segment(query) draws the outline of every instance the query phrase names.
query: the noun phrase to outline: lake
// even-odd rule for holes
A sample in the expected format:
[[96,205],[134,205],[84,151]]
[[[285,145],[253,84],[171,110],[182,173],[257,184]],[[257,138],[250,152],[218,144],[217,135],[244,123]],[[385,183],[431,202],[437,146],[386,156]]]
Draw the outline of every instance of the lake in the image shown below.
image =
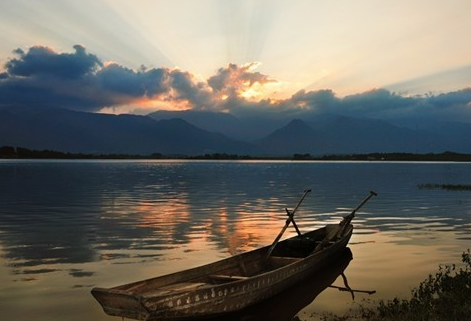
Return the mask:
[[[0,310],[4,321],[16,320],[120,320],[106,315],[90,293],[93,286],[108,287],[152,277],[204,264],[245,251],[271,244],[286,221],[285,207],[293,209],[306,188],[313,189],[295,215],[301,232],[330,223],[336,223],[360,203],[373,190],[379,193],[358,212],[354,221],[355,229],[349,246],[354,256],[345,273],[352,288],[377,291],[375,295],[357,294],[356,301],[387,299],[397,296],[408,297],[412,288],[443,264],[461,262],[461,253],[471,246],[471,192],[419,188],[419,184],[471,184],[471,163],[327,162],[245,161],[43,160],[0,160]],[[354,305],[348,293],[328,288],[298,314],[301,320],[313,320],[313,315],[324,312],[343,313]],[[290,226],[284,237],[295,235],[295,230]],[[340,277],[334,284],[344,285]]]

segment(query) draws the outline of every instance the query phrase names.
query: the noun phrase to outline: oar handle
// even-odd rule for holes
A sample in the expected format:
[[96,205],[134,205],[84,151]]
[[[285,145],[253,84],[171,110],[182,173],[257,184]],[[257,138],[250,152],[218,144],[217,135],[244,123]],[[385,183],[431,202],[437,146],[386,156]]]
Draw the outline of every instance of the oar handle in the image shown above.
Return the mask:
[[352,212],[351,214],[355,215],[353,214],[360,209],[366,202],[368,202],[369,199],[374,196],[377,196],[377,193],[373,191],[370,191],[370,194],[363,200],[361,204],[356,207]]
[[375,192],[370,190],[370,194],[353,210],[350,214],[343,218],[345,219],[339,224],[344,225],[349,224],[351,220],[355,217],[355,213],[367,202],[374,196],[375,196],[379,195]]
[[334,230],[325,237],[320,244],[319,243],[311,253],[315,253],[321,250],[332,240],[336,239],[338,235],[339,236],[342,236],[350,223],[355,216],[355,212],[361,208],[368,200],[374,196],[377,196],[377,193],[373,191],[370,191],[370,193],[349,215],[345,216],[341,222],[339,224],[339,229],[335,230]]
[[309,189],[306,189],[305,191],[304,189],[304,193],[300,200],[293,210],[289,212],[289,216],[293,217],[295,213],[303,201],[304,199],[307,195],[309,193],[313,190]]

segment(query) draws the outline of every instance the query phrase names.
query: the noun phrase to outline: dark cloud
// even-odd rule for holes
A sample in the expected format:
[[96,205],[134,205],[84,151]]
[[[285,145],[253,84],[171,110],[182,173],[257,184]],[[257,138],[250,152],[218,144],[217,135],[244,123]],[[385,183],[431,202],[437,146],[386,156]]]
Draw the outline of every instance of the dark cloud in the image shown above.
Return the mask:
[[179,102],[184,101],[189,108],[212,108],[214,104],[212,100],[212,91],[206,83],[199,82],[188,72],[164,68],[132,70],[116,63],[109,63],[105,64],[94,55],[88,54],[83,46],[75,45],[75,53],[58,53],[49,47],[37,46],[32,47],[26,52],[20,49],[14,51],[18,58],[11,59],[5,65],[5,71],[0,73],[0,105],[5,106],[22,107],[26,106],[33,107],[56,106],[87,111],[97,111],[105,107],[116,106],[136,103],[141,100],[154,99],[169,102]]
[[387,114],[391,116],[395,114],[400,114],[412,106],[416,106],[417,104],[421,103],[420,99],[401,96],[384,89],[374,89],[363,93],[347,96],[342,99],[340,103],[342,113],[350,116],[361,115],[366,117],[379,118],[383,115]]
[[467,107],[471,107],[469,104],[471,103],[471,88],[468,88],[457,91],[444,94],[441,94],[437,96],[431,96],[427,99],[431,104],[437,107],[443,108],[452,107],[466,107],[463,105],[467,105]]
[[191,73],[177,69],[159,68],[133,70],[116,63],[104,63],[96,56],[87,52],[83,46],[75,45],[73,53],[59,53],[48,47],[34,46],[25,51],[18,49],[14,51],[16,58],[10,59],[0,71],[0,106],[25,107],[36,107],[53,106],[88,111],[98,111],[106,107],[137,106],[143,101],[161,102],[169,107],[174,106],[195,109],[223,111],[246,117],[291,117],[314,116],[318,113],[329,113],[352,116],[388,119],[402,119],[406,118],[423,119],[434,117],[471,122],[471,88],[443,94],[407,97],[382,88],[340,98],[331,90],[299,91],[287,99],[277,101],[248,99],[243,96],[247,91],[275,81],[269,77],[254,70],[259,64],[253,63],[243,65],[231,64],[220,69],[205,81],[199,80]]
[[461,117],[465,116],[468,117],[468,121],[471,122],[471,111],[469,107],[471,100],[471,88],[453,92],[441,94],[436,96],[432,95],[405,97],[388,91],[384,89],[378,89],[360,94],[345,97],[342,101],[342,109],[346,114],[353,115],[359,115],[366,117],[389,119],[404,119],[408,118],[418,120],[424,120],[433,118],[437,119],[459,121],[457,120],[467,121]]
[[411,96],[402,96],[384,89],[375,89],[365,92],[340,98],[336,97],[334,93],[330,90],[308,91],[300,91],[281,103],[287,108],[293,108],[300,114],[313,116],[318,113],[327,113],[351,116],[383,119],[400,121],[407,120],[416,122],[435,119],[455,121],[464,121],[471,122],[471,88],[467,88],[456,92],[444,93],[439,95]]
[[144,87],[146,90],[146,96],[151,97],[161,95],[170,92],[171,88],[170,77],[169,71],[166,69],[161,68],[157,69],[152,69],[144,73],[146,76],[144,80]]
[[86,81],[74,79],[61,79],[56,77],[46,76],[24,77],[13,77],[9,76],[0,80],[0,106],[17,107],[17,108],[26,107],[63,107],[73,109],[94,111],[102,107],[100,103],[89,94],[90,88],[86,85]]
[[140,97],[146,95],[146,89],[145,74],[135,72],[135,71],[113,63],[103,68],[95,74],[94,78],[97,83],[97,87],[106,92],[125,96],[136,97]]
[[184,72],[179,70],[173,70],[170,74],[171,83],[171,87],[173,91],[172,95],[168,97],[169,99],[184,100],[188,102],[191,107],[198,109],[207,108],[211,108],[213,104],[212,99],[212,95],[205,83],[199,82],[195,79],[193,75],[188,72]]
[[458,91],[440,94],[441,95],[430,95],[423,98],[420,104],[417,105],[416,112],[420,114],[421,117],[425,117],[438,119],[446,121],[458,121],[471,123],[471,88],[467,88]]
[[94,110],[101,108],[100,100],[95,100],[91,93],[96,91],[93,87],[93,77],[96,71],[103,67],[103,63],[94,55],[88,54],[83,46],[75,45],[75,53],[58,53],[49,47],[39,46],[32,47],[26,52],[20,49],[13,51],[19,57],[9,60],[5,65],[5,71],[0,79],[0,105],[5,106],[21,107],[28,106],[32,107],[57,106],[75,109]]
[[82,77],[90,73],[96,71],[103,64],[95,55],[87,54],[84,47],[79,45],[74,45],[75,53],[66,53],[58,54],[51,48],[40,46],[31,47],[26,54],[20,49],[13,51],[21,58],[9,60],[6,65],[6,72],[12,76],[32,77],[34,76],[51,75],[55,77],[72,78]]
[[305,90],[301,90],[292,96],[290,100],[292,104],[301,108],[302,109],[306,109],[312,111],[319,112],[326,111],[333,112],[339,105],[340,101],[341,100],[337,98],[332,90],[326,90],[312,91],[306,92]]

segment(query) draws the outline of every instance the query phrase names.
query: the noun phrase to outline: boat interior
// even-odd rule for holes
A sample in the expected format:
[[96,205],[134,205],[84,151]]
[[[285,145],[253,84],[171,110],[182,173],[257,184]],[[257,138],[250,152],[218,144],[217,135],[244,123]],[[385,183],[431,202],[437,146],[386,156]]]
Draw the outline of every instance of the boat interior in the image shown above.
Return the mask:
[[169,294],[175,294],[196,289],[240,281],[264,273],[295,263],[310,255],[314,250],[324,239],[329,232],[330,226],[279,242],[267,259],[268,246],[254,251],[244,253],[207,265],[165,276],[120,286],[114,289],[136,294],[146,297],[157,296]]

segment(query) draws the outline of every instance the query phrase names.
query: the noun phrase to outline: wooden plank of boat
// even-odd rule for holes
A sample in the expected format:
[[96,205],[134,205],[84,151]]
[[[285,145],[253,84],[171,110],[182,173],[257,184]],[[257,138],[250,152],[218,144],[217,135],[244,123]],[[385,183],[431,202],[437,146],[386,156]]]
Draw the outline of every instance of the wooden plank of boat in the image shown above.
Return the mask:
[[[354,227],[350,224],[342,224],[343,220],[340,224],[331,224],[319,229],[278,242],[275,247],[268,246],[202,266],[154,278],[109,288],[93,288],[92,293],[107,314],[141,320],[170,320],[214,316],[239,310],[264,300],[284,290],[327,265],[338,256],[347,245]],[[321,249],[318,249],[319,244],[323,244]]]
[[341,251],[337,260],[330,260],[328,265],[311,274],[300,282],[277,294],[261,302],[238,311],[209,319],[212,321],[239,321],[243,320],[250,321],[256,321],[263,320],[276,321],[299,320],[295,316],[301,310],[312,302],[316,297],[319,294],[332,284],[345,270],[353,258],[350,248],[347,247]]

